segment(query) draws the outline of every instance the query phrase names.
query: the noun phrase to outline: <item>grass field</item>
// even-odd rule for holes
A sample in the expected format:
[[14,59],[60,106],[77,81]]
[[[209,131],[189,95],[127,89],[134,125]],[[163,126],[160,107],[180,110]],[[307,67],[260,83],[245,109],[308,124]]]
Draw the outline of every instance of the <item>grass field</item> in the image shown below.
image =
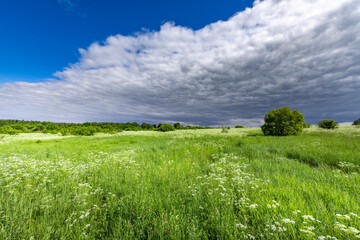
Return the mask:
[[22,134],[14,136],[0,136],[0,239],[355,239],[360,238],[360,128],[344,127],[334,130],[322,130],[312,127],[299,136],[281,137],[264,137],[258,128],[231,129],[229,133],[221,133],[221,129],[203,130],[186,130],[167,133],[153,132],[124,132],[114,135],[98,135],[91,137],[64,137],[48,134]]

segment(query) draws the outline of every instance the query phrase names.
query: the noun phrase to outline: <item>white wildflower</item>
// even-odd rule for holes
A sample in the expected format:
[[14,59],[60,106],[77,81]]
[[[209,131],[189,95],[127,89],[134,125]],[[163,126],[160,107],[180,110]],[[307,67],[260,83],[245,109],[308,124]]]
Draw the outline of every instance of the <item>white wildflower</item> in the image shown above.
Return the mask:
[[294,221],[290,219],[286,218],[281,220],[283,221],[281,222],[288,223],[295,224],[295,221]]
[[358,215],[354,213],[351,212],[348,214],[356,217],[358,217]]
[[304,215],[303,218],[305,219],[309,219],[313,221],[315,221],[315,218],[313,216],[309,215]]
[[257,207],[259,205],[257,204],[253,204],[249,206],[249,208],[253,209]]
[[300,229],[300,231],[305,233],[309,235],[316,235],[314,233],[309,230],[305,229]]
[[255,239],[255,237],[253,235],[249,234],[247,235],[249,239]]
[[245,229],[248,227],[240,223],[239,223],[235,225]]
[[349,233],[355,234],[359,234],[360,232],[360,231],[353,227],[349,227],[348,230]]

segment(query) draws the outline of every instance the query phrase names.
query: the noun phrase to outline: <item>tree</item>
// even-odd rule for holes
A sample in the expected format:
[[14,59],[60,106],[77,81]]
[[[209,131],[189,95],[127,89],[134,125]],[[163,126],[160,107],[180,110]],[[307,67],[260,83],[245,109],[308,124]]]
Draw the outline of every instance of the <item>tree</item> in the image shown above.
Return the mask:
[[261,129],[265,135],[279,136],[296,135],[300,134],[303,130],[304,122],[304,115],[297,110],[291,111],[290,107],[284,107],[279,109],[274,109],[273,111],[269,111],[265,116],[264,120],[265,124],[261,126]]
[[18,133],[20,131],[15,130],[12,126],[8,125],[7,125],[0,127],[0,133],[5,134],[13,135]]
[[145,123],[142,123],[141,127],[144,129],[152,129],[153,127],[154,126],[150,124],[143,122]]
[[355,125],[360,126],[360,118],[356,120],[355,120],[352,125]]
[[243,128],[245,127],[241,125],[237,125],[237,126],[234,127],[236,128]]
[[181,124],[179,123],[175,123],[174,125],[175,129],[177,129],[181,128]]
[[158,131],[166,132],[167,131],[175,131],[175,130],[174,126],[173,126],[169,124],[162,124],[158,129]]
[[320,128],[329,129],[333,129],[338,128],[338,123],[336,122],[334,121],[336,120],[330,119],[331,120],[325,119],[321,121],[319,121],[318,125]]
[[141,126],[136,122],[132,122],[131,125],[135,127],[140,128]]

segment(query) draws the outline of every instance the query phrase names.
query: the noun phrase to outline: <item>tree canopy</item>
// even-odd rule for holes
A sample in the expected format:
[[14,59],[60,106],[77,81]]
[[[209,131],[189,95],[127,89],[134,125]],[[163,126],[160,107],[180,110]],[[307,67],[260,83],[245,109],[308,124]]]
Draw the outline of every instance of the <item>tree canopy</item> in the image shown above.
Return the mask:
[[275,109],[267,113],[264,118],[265,124],[261,126],[262,132],[263,130],[264,135],[279,136],[296,135],[300,134],[303,130],[304,124],[304,115],[297,110],[291,111],[290,107],[282,107],[284,108]]

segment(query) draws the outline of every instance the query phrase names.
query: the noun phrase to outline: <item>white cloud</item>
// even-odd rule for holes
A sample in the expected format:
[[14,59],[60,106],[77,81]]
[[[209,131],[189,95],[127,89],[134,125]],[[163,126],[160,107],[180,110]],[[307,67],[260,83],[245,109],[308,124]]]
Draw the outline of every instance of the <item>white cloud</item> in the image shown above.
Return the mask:
[[197,31],[170,23],[164,24],[159,32],[145,32],[130,36],[112,35],[102,44],[94,43],[86,49],[80,49],[81,57],[78,62],[55,74],[61,81],[50,80],[42,83],[10,83],[0,85],[0,117],[60,121],[176,121],[207,125],[230,124],[235,119],[243,119],[244,125],[254,125],[271,109],[286,106],[298,109],[305,114],[306,120],[316,122],[321,119],[336,117],[336,121],[350,121],[359,117],[360,87],[360,6],[357,0],[330,1],[326,0],[266,0],[256,2],[253,8],[249,8],[226,21],[220,21],[209,25]]
[[354,123],[352,122],[343,122],[338,124],[341,126],[350,126]]

